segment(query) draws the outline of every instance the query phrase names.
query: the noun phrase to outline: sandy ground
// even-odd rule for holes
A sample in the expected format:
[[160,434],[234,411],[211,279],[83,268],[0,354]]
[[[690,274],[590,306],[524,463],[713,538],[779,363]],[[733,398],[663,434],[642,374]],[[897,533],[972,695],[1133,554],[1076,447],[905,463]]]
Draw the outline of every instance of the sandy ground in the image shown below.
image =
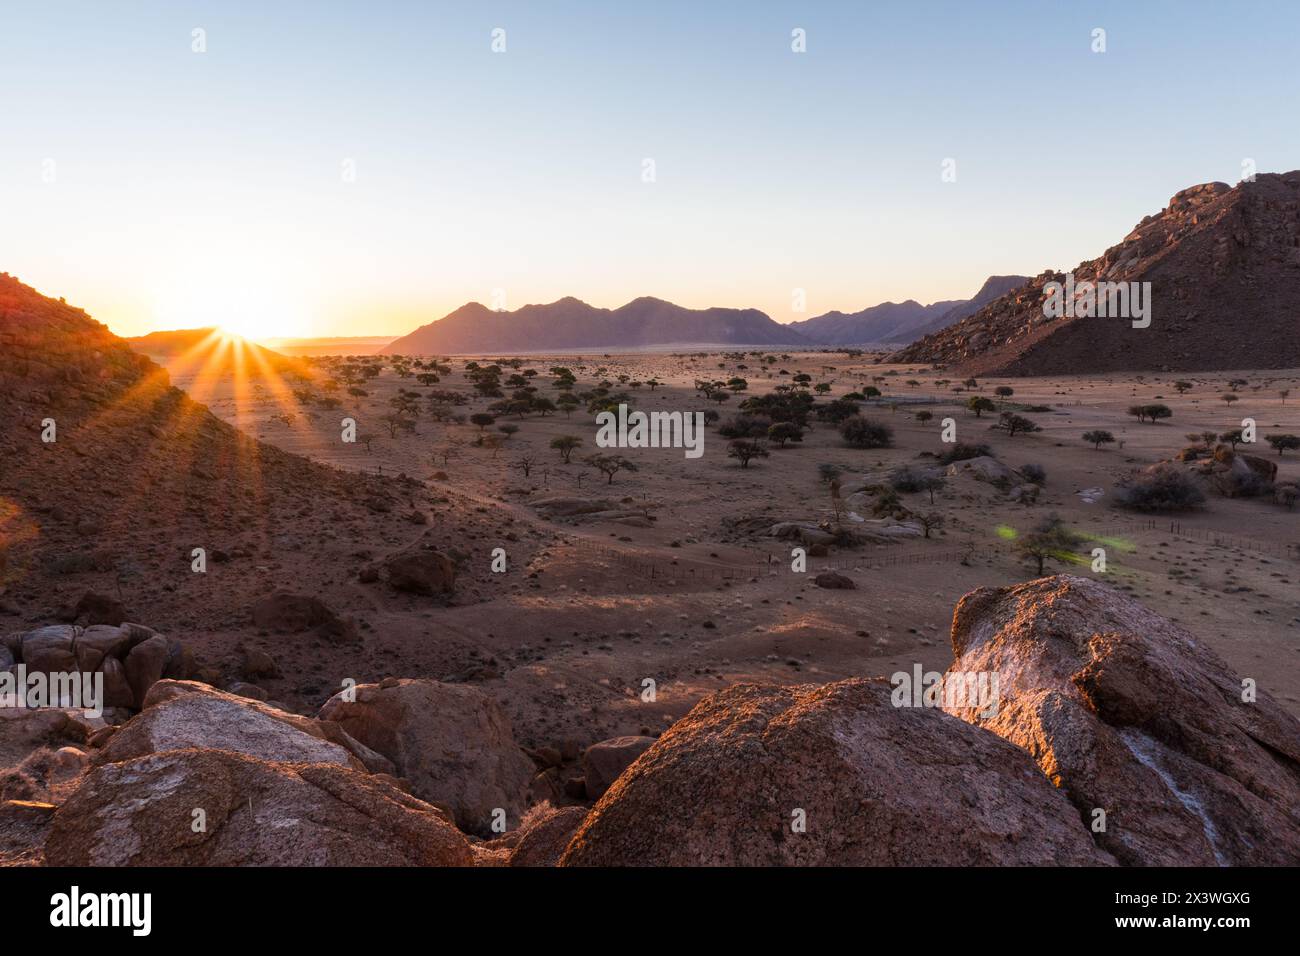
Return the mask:
[[[937,399],[938,404],[865,409],[895,430],[894,448],[873,451],[845,448],[833,426],[815,422],[803,440],[740,469],[715,427],[708,429],[703,458],[687,460],[680,449],[624,449],[639,470],[618,473],[611,484],[579,459],[595,452],[595,424],[585,411],[508,419],[520,429],[495,449],[475,446],[476,426],[420,420],[416,433],[391,437],[380,421],[397,389],[426,390],[389,368],[336,410],[300,405],[284,389],[240,387],[231,379],[175,380],[218,415],[281,448],[347,469],[404,473],[426,483],[432,528],[463,514],[491,514],[505,531],[456,542],[471,561],[489,568],[494,548],[505,548],[509,565],[470,603],[448,608],[380,593],[342,573],[328,601],[365,620],[365,653],[322,647],[282,663],[286,676],[267,685],[271,695],[306,710],[324,700],[340,678],[445,677],[471,669],[510,708],[520,742],[532,747],[661,730],[710,690],[738,681],[824,682],[852,675],[887,675],[914,665],[941,671],[952,660],[947,631],[955,602],[974,587],[1015,583],[1036,575],[998,536],[999,525],[1023,530],[1053,511],[1073,527],[1106,537],[1109,581],[1208,641],[1231,665],[1300,716],[1300,603],[1297,516],[1268,501],[1214,498],[1198,513],[1146,521],[1111,507],[1115,481],[1186,446],[1185,433],[1236,428],[1250,414],[1262,433],[1300,432],[1300,371],[981,381],[979,393],[992,398],[997,384],[1016,389],[1007,406],[1048,405],[1051,412],[1026,412],[1043,431],[1008,438],[961,408],[966,398],[933,371],[873,364],[869,356],[790,354],[763,371],[755,356],[645,354],[525,359],[541,395],[554,396],[549,367],[573,368],[579,393],[603,378],[658,379],[664,386],[631,390],[638,409],[695,411],[718,406],[695,393],[694,380],[746,377],[749,394],[762,394],[801,371],[831,384],[830,398],[875,384],[889,397]],[[947,525],[931,539],[831,553],[801,574],[790,570],[790,544],[736,530],[735,519],[815,520],[831,516],[830,498],[816,468],[825,461],[843,467],[846,485],[943,450],[938,431],[945,415],[956,419],[959,441],[989,444],[1007,466],[1043,465],[1048,481],[1036,505],[1017,504],[984,482],[952,478],[935,499]],[[528,502],[552,495],[610,497],[656,516],[650,527],[545,521]],[[1130,404],[1156,401],[1175,410],[1167,422],[1141,425],[1125,413]],[[857,590],[824,590],[811,584],[818,569],[842,569]],[[1123,444],[1095,450],[1079,437],[1090,428],[1108,428]],[[548,445],[561,433],[584,440],[567,466]],[[1300,478],[1300,454],[1256,451],[1280,463],[1280,477]],[[460,357],[437,387],[471,393]],[[341,442],[340,420],[349,415],[371,447]],[[1218,398],[1237,377],[1248,381],[1231,408]],[[931,510],[925,494],[901,496],[915,510]],[[460,413],[482,412],[491,400],[475,398]],[[718,408],[724,419],[735,413],[741,394]],[[1090,505],[1078,493],[1092,487],[1105,493]],[[1177,377],[1194,383],[1182,397],[1171,386]],[[451,441],[458,444],[446,464],[437,453]],[[536,461],[527,479],[518,463],[528,456]],[[913,417],[922,406],[935,414],[926,424]],[[654,701],[642,699],[646,680],[654,681]],[[262,638],[273,654],[281,638]],[[940,557],[967,552],[967,563]]]

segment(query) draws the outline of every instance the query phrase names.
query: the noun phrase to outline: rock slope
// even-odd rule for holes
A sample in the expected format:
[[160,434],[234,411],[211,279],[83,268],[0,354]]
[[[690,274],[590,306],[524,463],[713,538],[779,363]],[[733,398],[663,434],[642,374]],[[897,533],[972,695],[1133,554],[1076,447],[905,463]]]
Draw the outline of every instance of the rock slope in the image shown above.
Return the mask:
[[1157,371],[1296,367],[1300,362],[1300,327],[1295,318],[1295,303],[1300,297],[1300,170],[1282,174],[1264,174],[1233,187],[1217,182],[1193,186],[1174,195],[1165,209],[1143,219],[1123,241],[1073,269],[1074,281],[1151,282],[1151,325],[1135,329],[1127,318],[1084,317],[1051,319],[1044,315],[1045,284],[1065,281],[1064,272],[1048,271],[1002,296],[959,323],[925,337],[888,357],[889,362],[937,364],[958,375],[1044,375],[1098,373],[1130,370]]

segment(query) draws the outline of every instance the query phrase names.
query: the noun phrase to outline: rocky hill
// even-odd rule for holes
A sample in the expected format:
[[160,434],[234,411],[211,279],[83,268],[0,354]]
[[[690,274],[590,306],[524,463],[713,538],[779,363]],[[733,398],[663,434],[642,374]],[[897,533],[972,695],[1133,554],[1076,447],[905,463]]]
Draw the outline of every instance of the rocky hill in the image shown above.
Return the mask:
[[[489,516],[456,517],[446,510],[437,524],[428,520],[429,498],[423,482],[336,470],[253,439],[170,385],[167,373],[79,309],[41,295],[7,274],[0,274],[0,617],[0,633],[28,621],[85,620],[86,594],[95,594],[100,623],[147,619],[178,635],[200,634],[207,659],[221,664],[228,649],[209,635],[220,632],[235,642],[258,626],[264,633],[301,620],[315,649],[308,653],[292,642],[281,656],[281,669],[290,674],[319,665],[323,654],[362,654],[337,648],[338,638],[357,638],[355,630],[332,616],[351,614],[357,600],[373,609],[376,598],[358,596],[353,585],[361,568],[413,547],[417,537],[434,549],[443,533],[455,537],[480,523],[495,526]],[[331,607],[314,598],[286,599],[259,613],[253,609],[279,587],[324,598]],[[193,571],[193,549],[205,551],[206,571]],[[469,580],[457,589],[457,599],[473,590]],[[421,550],[409,563],[435,553]]]
[[1151,317],[1149,328],[1135,328],[1127,318],[1084,316],[1054,318],[1044,314],[1044,303],[1052,293],[1048,283],[1066,283],[1066,273],[1048,271],[1002,296],[959,323],[927,336],[890,356],[889,362],[935,364],[959,374],[1037,375],[1123,371],[1183,371],[1300,366],[1300,324],[1295,313],[1300,295],[1300,171],[1265,175],[1233,187],[1216,181],[1179,191],[1161,212],[1144,218],[1123,241],[1071,271],[1076,289],[1084,282],[1150,283]]
[[471,303],[390,343],[381,352],[398,355],[510,353],[532,351],[638,348],[685,345],[759,345],[798,348],[816,345],[803,335],[777,323],[759,310],[720,308],[692,310],[653,297],[642,297],[613,310],[594,307],[571,296],[543,305],[527,305],[513,311],[494,311],[479,303]]

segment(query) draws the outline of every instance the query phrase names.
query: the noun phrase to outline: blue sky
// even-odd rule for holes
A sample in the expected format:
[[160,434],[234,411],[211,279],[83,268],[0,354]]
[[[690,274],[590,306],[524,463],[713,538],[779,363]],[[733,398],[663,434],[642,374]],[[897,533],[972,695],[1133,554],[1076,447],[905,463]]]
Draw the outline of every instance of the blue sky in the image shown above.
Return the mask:
[[[0,269],[86,308],[121,334],[217,323],[253,334],[397,334],[500,289],[508,308],[573,295],[610,308],[647,293],[685,304],[759,307],[781,322],[911,297],[925,302],[971,295],[986,275],[1069,267],[1115,243],[1179,189],[1208,180],[1238,181],[1246,157],[1265,172],[1300,168],[1299,3],[718,3],[90,2],[3,0],[0,51]],[[806,30],[807,53],[791,52],[792,29]],[[207,53],[192,53],[192,29],[206,30]],[[1091,52],[1095,27],[1106,29],[1106,53]],[[792,311],[794,288],[806,289],[807,313]],[[956,159],[956,182],[941,181],[943,159]],[[491,51],[493,29],[505,29],[506,52]],[[644,159],[655,161],[655,182],[642,182]]]

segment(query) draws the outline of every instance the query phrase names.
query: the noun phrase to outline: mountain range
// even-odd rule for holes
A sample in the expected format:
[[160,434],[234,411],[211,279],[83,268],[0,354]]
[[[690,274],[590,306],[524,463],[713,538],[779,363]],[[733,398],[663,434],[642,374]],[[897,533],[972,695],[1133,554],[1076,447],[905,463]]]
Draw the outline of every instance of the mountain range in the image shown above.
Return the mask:
[[[889,363],[929,363],[961,374],[1038,375],[1124,371],[1182,371],[1300,367],[1300,326],[1296,304],[1300,299],[1300,171],[1261,175],[1232,187],[1218,181],[1178,191],[1161,212],[1143,218],[1123,241],[1066,273],[1049,270],[1001,296],[956,323],[924,337],[888,357]],[[1149,283],[1150,325],[1137,328],[1129,318],[1077,314],[1055,317],[1044,307],[1069,278],[1078,296],[1084,282]]]
[[496,311],[473,301],[393,342],[381,351],[388,354],[442,354],[511,352],[572,349],[631,348],[683,345],[748,345],[810,347],[808,339],[755,309],[712,308],[700,310],[688,309],[657,298],[641,297],[613,310],[594,307],[572,296],[547,304],[527,305],[513,311]]
[[569,296],[549,304],[527,305],[513,311],[495,311],[475,301],[388,344],[381,352],[389,354],[477,354],[501,352],[690,346],[766,346],[810,348],[911,342],[923,328],[939,328],[945,320],[956,321],[1025,277],[991,277],[973,299],[940,301],[926,306],[910,299],[902,303],[888,302],[849,314],[836,311],[783,326],[759,310],[724,308],[690,309],[654,297],[641,297],[613,310],[595,307]]

